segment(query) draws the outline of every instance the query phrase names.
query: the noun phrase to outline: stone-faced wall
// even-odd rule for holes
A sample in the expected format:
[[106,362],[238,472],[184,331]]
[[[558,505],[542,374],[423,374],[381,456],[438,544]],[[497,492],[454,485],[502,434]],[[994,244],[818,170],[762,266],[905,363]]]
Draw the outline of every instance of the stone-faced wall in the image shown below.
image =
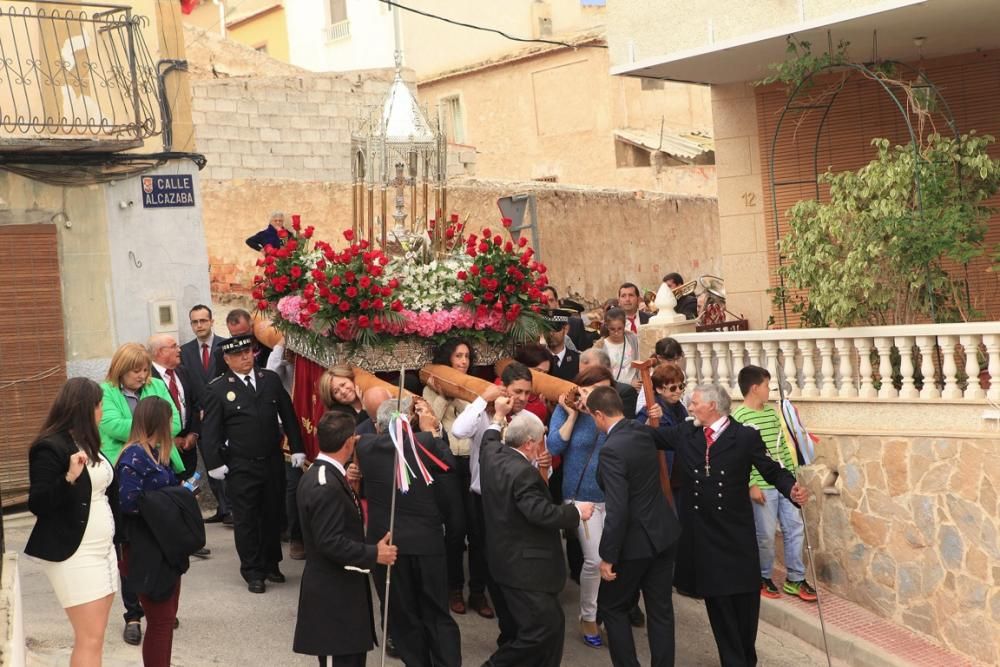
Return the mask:
[[[618,285],[629,279],[644,288],[657,288],[662,275],[673,270],[692,277],[706,273],[717,275],[720,267],[715,199],[628,192],[561,188],[534,183],[506,184],[491,182],[467,181],[451,185],[448,196],[449,209],[469,219],[469,229],[478,234],[482,226],[499,227],[498,197],[532,191],[537,197],[542,261],[548,266],[550,278],[562,295],[571,291],[595,300],[616,296]],[[317,237],[333,243],[342,242],[340,230],[350,227],[350,186],[336,183],[254,179],[242,180],[201,180],[213,296],[248,293],[259,254],[247,247],[243,240],[264,227],[270,210],[302,214],[303,224],[315,225]]]
[[[1000,525],[1000,438],[970,434],[968,438],[820,435],[817,464],[804,473],[817,499],[806,506],[807,523],[816,551],[819,579],[838,593],[898,623],[936,638],[951,648],[991,664],[1000,664]],[[937,406],[913,406],[913,410],[930,411]]]

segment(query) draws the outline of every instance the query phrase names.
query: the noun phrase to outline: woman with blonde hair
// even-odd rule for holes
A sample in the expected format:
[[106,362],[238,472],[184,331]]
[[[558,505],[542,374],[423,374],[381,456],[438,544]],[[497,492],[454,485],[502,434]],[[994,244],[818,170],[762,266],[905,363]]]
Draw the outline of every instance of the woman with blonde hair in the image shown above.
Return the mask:
[[[162,556],[131,547],[137,530],[149,530],[147,521],[140,513],[140,498],[144,495],[165,487],[178,485],[178,479],[170,467],[173,442],[171,431],[172,403],[157,396],[150,396],[141,400],[135,410],[127,445],[122,451],[116,466],[119,486],[119,500],[125,531],[121,568],[127,579],[129,571],[139,568],[153,570],[150,566],[162,562]],[[171,582],[164,585],[159,577],[137,577],[133,584],[147,620],[147,631],[142,643],[143,667],[169,667],[173,632],[179,598],[180,575],[160,567],[155,570]]]
[[[166,386],[162,380],[152,377],[151,359],[145,347],[137,343],[127,343],[118,348],[113,356],[105,382],[100,385],[103,392],[103,414],[99,426],[102,453],[115,465],[132,429],[133,415],[141,399],[151,396],[156,396],[167,401],[172,411],[170,436],[176,436],[181,430],[180,416],[171,399]],[[125,608],[123,640],[132,645],[139,645],[142,636],[141,625],[143,611],[127,580],[122,577],[122,597]],[[183,472],[185,468],[179,452],[170,447],[170,460],[175,472]]]
[[73,627],[74,641],[70,663],[71,667],[99,667],[102,663],[104,639],[114,594],[118,589],[114,546],[117,487],[111,462],[101,454],[97,423],[101,418],[102,391],[96,382],[77,376],[67,381],[56,398],[29,454],[29,510],[38,517],[25,548],[27,555],[44,561],[46,574]]
[[361,398],[361,393],[356,383],[352,367],[345,364],[339,364],[331,367],[321,376],[318,382],[317,392],[322,403],[327,411],[339,411],[349,415],[354,418],[358,425],[369,418],[368,414],[364,411]]

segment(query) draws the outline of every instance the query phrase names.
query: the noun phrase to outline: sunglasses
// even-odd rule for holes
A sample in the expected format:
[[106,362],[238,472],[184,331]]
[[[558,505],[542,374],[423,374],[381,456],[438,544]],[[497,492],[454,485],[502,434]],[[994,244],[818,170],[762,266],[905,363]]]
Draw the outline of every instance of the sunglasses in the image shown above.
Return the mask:
[[678,384],[667,385],[666,388],[668,392],[683,391],[686,387],[686,383],[682,383]]

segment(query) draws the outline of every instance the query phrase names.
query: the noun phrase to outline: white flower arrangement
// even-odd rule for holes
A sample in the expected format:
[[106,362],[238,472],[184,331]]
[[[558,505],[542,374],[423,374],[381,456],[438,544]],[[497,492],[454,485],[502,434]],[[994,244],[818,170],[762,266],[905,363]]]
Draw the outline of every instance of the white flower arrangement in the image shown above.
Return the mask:
[[461,256],[451,256],[444,259],[424,263],[404,257],[392,260],[386,268],[388,275],[396,276],[400,284],[397,294],[406,309],[417,312],[422,311],[432,312],[461,304],[463,291],[457,278],[457,273],[468,268],[471,262]]

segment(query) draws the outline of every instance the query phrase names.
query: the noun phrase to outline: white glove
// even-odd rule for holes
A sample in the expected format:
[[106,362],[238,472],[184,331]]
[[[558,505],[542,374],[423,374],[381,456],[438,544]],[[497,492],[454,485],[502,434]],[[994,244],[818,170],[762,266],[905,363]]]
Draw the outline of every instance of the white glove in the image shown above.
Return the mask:
[[208,471],[208,475],[212,478],[218,480],[224,480],[229,470],[227,464]]
[[306,455],[303,453],[292,453],[291,456],[291,466],[294,468],[301,468],[306,461]]

